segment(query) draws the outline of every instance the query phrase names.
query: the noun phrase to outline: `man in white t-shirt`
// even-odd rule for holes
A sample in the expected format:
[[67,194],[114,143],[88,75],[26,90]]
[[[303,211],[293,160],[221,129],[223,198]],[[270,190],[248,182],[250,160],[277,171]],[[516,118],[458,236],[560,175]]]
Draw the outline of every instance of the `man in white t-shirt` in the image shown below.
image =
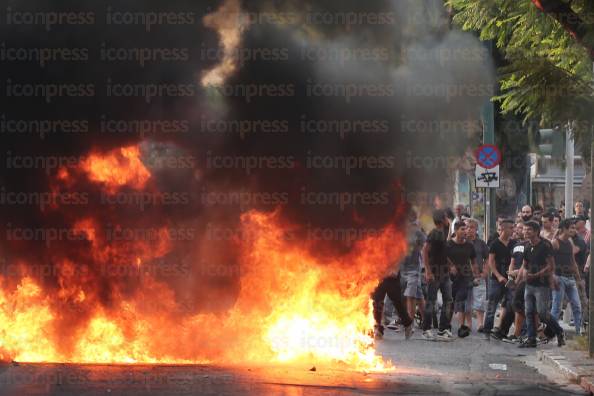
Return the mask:
[[455,216],[451,223],[450,228],[450,234],[451,236],[454,232],[454,226],[457,222],[465,220],[463,219],[463,215],[465,212],[465,208],[464,204],[460,203],[459,203],[455,205],[454,210],[454,214]]

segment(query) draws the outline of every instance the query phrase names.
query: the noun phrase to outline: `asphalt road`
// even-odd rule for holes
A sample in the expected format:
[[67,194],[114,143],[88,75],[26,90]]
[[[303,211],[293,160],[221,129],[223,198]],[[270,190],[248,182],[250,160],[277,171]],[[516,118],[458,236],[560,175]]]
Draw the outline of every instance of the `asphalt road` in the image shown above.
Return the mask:
[[[542,373],[531,367],[536,361],[535,350],[521,350],[512,345],[492,340],[488,342],[477,336],[446,342],[432,342],[421,340],[418,329],[412,340],[405,341],[401,333],[387,332],[385,339],[378,343],[377,349],[396,364],[396,370],[388,374],[353,373],[338,367],[317,367],[315,372],[306,367],[242,367],[224,368],[208,366],[106,366],[10,364],[0,367],[0,395],[74,395],[78,396],[103,395],[237,395],[377,395],[400,394],[433,395],[535,395],[584,394],[578,386],[553,382],[561,377],[552,372]],[[547,344],[544,348],[557,348]]]
[[[378,351],[393,361],[397,367],[405,367],[416,373],[412,376],[406,377],[408,381],[420,381],[424,384],[436,384],[440,389],[439,394],[474,395],[534,395],[585,394],[579,386],[569,384],[557,373],[538,362],[535,349],[519,349],[516,345],[494,340],[486,341],[479,335],[471,335],[470,337],[449,342],[431,342],[420,339],[420,331],[418,329],[410,341],[404,341],[401,334],[388,334],[383,341],[378,344]],[[555,343],[538,347],[542,349],[558,349]]]

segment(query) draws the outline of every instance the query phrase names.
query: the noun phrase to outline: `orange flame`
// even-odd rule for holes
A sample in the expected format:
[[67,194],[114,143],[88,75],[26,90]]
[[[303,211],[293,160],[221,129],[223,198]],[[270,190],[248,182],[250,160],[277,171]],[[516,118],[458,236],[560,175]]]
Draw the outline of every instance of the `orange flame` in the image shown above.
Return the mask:
[[[65,260],[59,267],[59,289],[54,297],[49,291],[46,295],[31,277],[24,277],[13,290],[0,277],[0,357],[9,356],[18,361],[41,362],[114,363],[170,363],[267,364],[274,363],[319,365],[339,363],[356,370],[384,370],[391,366],[375,354],[369,332],[373,325],[369,296],[378,281],[405,250],[405,241],[391,225],[378,235],[362,241],[347,255],[322,262],[293,241],[286,241],[284,228],[279,224],[278,213],[267,214],[250,212],[242,216],[242,226],[254,237],[241,246],[241,288],[235,305],[224,314],[202,313],[189,316],[180,315],[174,292],[165,284],[150,274],[141,278],[142,286],[132,295],[116,294],[113,299],[117,304],[108,308],[99,306],[91,282],[73,269],[75,263]],[[76,341],[71,349],[61,349],[55,324],[60,312],[59,300],[80,307],[92,307],[90,318],[83,327],[69,335]],[[86,231],[94,253],[100,257],[109,246],[96,233]],[[132,250],[125,258],[136,268],[141,258]],[[93,221],[83,220],[77,224],[81,231],[93,228]],[[163,255],[167,248],[153,254],[144,253],[142,262]],[[143,246],[148,251],[155,251],[149,246]],[[124,251],[130,247],[120,246]]]
[[129,186],[136,189],[142,189],[151,175],[140,159],[140,148],[137,146],[130,146],[113,150],[105,155],[97,153],[91,154],[82,164],[82,169],[87,173],[90,180],[97,183],[101,183],[105,185],[108,192],[112,193],[122,186]]

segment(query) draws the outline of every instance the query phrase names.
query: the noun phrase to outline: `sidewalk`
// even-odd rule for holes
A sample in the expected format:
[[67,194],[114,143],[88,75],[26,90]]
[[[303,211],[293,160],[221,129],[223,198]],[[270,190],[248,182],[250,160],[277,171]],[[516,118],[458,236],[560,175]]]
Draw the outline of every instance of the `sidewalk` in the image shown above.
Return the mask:
[[[566,378],[570,381],[580,385],[581,387],[592,395],[594,395],[594,358],[590,358],[587,352],[578,350],[573,350],[565,348],[561,349],[543,349],[537,351],[537,356],[540,361],[558,370]],[[560,321],[559,323],[566,333],[568,340],[571,340],[575,335],[575,329],[564,321]]]
[[550,350],[537,350],[537,356],[542,362],[555,368],[561,373],[570,381],[578,384],[591,394],[594,394],[594,359],[590,359],[587,353],[582,351],[576,351],[561,349],[554,349]]

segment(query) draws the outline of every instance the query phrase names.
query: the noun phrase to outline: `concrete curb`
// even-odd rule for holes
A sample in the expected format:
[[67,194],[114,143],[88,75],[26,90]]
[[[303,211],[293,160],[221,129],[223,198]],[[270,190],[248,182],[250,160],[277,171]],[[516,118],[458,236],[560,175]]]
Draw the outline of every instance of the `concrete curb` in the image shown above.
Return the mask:
[[566,378],[570,381],[579,385],[591,394],[594,394],[594,359],[588,359],[585,353],[572,352],[573,356],[569,357],[566,352],[543,350],[537,350],[537,358],[544,363],[556,369]]

